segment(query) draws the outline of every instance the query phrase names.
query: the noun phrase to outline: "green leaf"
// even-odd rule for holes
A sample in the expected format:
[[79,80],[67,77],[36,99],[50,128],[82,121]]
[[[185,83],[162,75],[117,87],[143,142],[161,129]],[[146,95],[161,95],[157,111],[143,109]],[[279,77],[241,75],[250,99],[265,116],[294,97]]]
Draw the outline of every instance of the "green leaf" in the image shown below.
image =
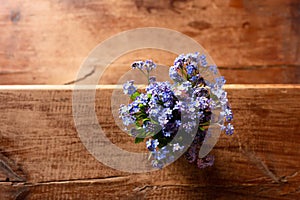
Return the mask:
[[144,141],[144,138],[141,138],[137,137],[136,136],[135,141],[136,144],[141,142]]
[[200,126],[199,125],[199,129],[202,131],[206,131],[204,130],[206,129]]
[[131,95],[130,97],[133,101],[134,100],[141,94],[137,91]]
[[146,132],[146,137],[151,137],[155,136],[156,132]]
[[136,136],[136,137],[141,138],[145,138],[146,137],[146,133],[142,127],[140,127],[137,129],[139,132]]
[[145,121],[150,121],[150,118],[146,118],[142,120],[142,123],[147,122]]
[[200,124],[200,126],[206,126],[210,124],[210,121]]
[[143,113],[144,112],[140,112],[134,116],[138,119],[136,120],[138,120],[142,119],[147,118],[147,114]]

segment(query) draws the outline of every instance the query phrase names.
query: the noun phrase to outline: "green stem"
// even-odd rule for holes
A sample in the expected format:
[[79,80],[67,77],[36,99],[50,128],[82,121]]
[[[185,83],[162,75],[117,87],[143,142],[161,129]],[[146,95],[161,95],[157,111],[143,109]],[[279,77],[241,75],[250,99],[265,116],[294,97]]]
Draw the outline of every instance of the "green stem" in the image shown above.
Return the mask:
[[186,74],[184,70],[182,66],[181,71],[181,73],[183,77],[185,77],[186,80],[188,80],[187,72]]
[[147,77],[148,85],[150,84],[149,77],[149,72],[146,74],[142,69],[138,69],[145,75],[146,79]]

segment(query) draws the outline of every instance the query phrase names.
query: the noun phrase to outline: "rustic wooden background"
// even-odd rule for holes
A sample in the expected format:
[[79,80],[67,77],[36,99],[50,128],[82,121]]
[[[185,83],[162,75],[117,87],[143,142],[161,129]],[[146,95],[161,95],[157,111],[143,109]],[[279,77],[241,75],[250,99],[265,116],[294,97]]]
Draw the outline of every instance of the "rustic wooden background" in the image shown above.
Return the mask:
[[[0,87],[0,128],[0,153],[0,168],[1,172],[0,181],[0,199],[22,199],[26,196],[30,199],[112,199],[116,198],[127,199],[221,199],[298,199],[300,192],[300,143],[299,124],[300,108],[300,86],[290,85],[228,85],[227,89],[235,115],[235,123],[236,133],[231,138],[223,134],[212,152],[217,158],[214,166],[200,171],[196,166],[188,164],[184,158],[180,159],[171,165],[159,171],[139,174],[124,173],[110,168],[97,161],[85,148],[78,137],[74,124],[72,113],[72,86],[35,87],[29,86],[14,86]],[[133,140],[116,126],[110,110],[110,101],[112,89],[99,86],[96,95],[96,112],[100,123],[104,131],[113,143],[129,151],[138,151],[144,149],[144,145],[132,145]],[[83,107],[89,106],[84,103]]]
[[[0,85],[0,192],[0,200],[5,199],[233,199],[300,199],[300,34],[300,0],[161,0],[112,0],[108,1],[92,0],[16,0],[12,1],[0,0]],[[216,156],[216,162],[213,167],[200,171],[182,159],[160,171],[143,174],[132,174],[120,172],[109,168],[100,163],[89,154],[79,139],[73,122],[71,102],[72,94],[72,86],[62,86],[74,83],[78,68],[88,54],[97,44],[115,34],[129,29],[148,26],[155,26],[173,29],[188,35],[203,45],[219,67],[221,72],[230,84],[227,88],[235,116],[235,135],[231,137],[222,135],[212,153]],[[130,151],[140,151],[144,147],[134,144],[115,124],[109,111],[111,88],[99,86],[96,97],[96,112],[110,139],[119,146]],[[175,55],[157,50],[143,50],[129,53],[116,60],[105,73],[98,84],[116,84],[119,77],[129,69],[129,65],[133,60],[151,58],[157,62],[171,65]]]
[[[210,1],[202,0],[165,0],[161,1],[147,0],[111,0],[107,1],[91,0],[37,0],[33,2],[29,0],[0,0],[0,84],[63,84],[71,82],[75,79],[78,68],[91,49],[105,39],[122,31],[139,27],[155,26],[173,29],[192,37],[205,47],[220,68],[222,74],[226,76],[228,83],[300,83],[299,67],[300,63],[299,37],[300,33],[300,0],[214,0]],[[116,65],[126,71],[133,59],[140,58],[135,55],[116,61]],[[171,59],[161,56],[155,57],[150,51],[146,57],[153,57],[155,61],[172,63]]]

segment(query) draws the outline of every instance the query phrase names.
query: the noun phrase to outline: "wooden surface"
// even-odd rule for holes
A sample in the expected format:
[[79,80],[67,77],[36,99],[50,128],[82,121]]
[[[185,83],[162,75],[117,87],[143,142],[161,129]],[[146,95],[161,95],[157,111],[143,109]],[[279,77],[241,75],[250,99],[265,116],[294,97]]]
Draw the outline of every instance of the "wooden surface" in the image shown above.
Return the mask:
[[[0,84],[59,84],[72,83],[76,78],[76,74],[80,65],[91,50],[99,43],[113,35],[129,29],[148,26],[161,27],[177,30],[191,37],[204,46],[220,68],[222,74],[226,76],[229,83],[300,83],[300,38],[300,0],[216,0],[212,1],[200,0],[166,0],[162,1],[140,0],[114,0],[106,1],[84,0],[37,0],[33,3],[29,0],[16,0],[12,1],[0,0]],[[144,53],[125,55],[112,64],[118,67],[119,72],[114,79],[105,79],[102,83],[114,84],[121,73],[128,70],[129,65],[133,60],[141,58],[151,58],[157,62],[171,65],[175,55],[163,54],[158,51],[149,51],[148,55]]]
[[[231,137],[222,135],[214,149],[211,153],[215,155],[216,161],[213,167],[201,170],[189,164],[182,158],[162,170],[148,173],[134,174],[117,171],[106,166],[99,162],[85,149],[76,132],[72,115],[72,86],[0,86],[0,199],[152,199],[279,199],[299,199],[300,195],[300,101],[300,85],[228,85],[227,89],[235,116],[234,124],[237,132]],[[120,130],[115,124],[110,111],[110,99],[113,86],[98,86],[96,94],[96,113],[103,129],[112,142],[124,149],[138,152],[144,150],[144,144],[134,146],[132,139]]]

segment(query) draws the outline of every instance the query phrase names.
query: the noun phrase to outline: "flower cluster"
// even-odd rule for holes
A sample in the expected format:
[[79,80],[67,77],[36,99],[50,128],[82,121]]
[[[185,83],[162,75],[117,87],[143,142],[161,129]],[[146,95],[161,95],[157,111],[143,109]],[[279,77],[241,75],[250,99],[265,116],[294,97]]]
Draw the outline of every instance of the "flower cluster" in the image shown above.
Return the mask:
[[[223,76],[217,77],[212,81],[208,81],[202,75],[206,71],[217,75],[217,66],[208,66],[205,55],[197,53],[178,56],[175,60],[174,65],[169,68],[169,76],[173,82],[157,82],[154,77],[150,77],[150,72],[157,67],[151,60],[133,62],[132,68],[140,70],[148,79],[148,84],[144,90],[138,89],[134,85],[134,81],[128,81],[123,86],[124,93],[130,96],[131,102],[127,105],[120,105],[119,115],[130,135],[135,138],[135,143],[143,142],[146,137],[146,147],[150,152],[150,158],[153,166],[160,168],[167,164],[172,162],[179,155],[184,154],[190,163],[196,163],[199,168],[204,168],[213,164],[214,157],[209,155],[202,158],[198,157],[200,148],[209,132],[209,128],[211,124],[218,125],[220,129],[229,135],[233,134],[234,128],[230,123],[233,119],[233,115],[228,102],[227,94],[222,88],[226,81]],[[220,109],[219,115],[217,117],[213,115],[213,111]]]

